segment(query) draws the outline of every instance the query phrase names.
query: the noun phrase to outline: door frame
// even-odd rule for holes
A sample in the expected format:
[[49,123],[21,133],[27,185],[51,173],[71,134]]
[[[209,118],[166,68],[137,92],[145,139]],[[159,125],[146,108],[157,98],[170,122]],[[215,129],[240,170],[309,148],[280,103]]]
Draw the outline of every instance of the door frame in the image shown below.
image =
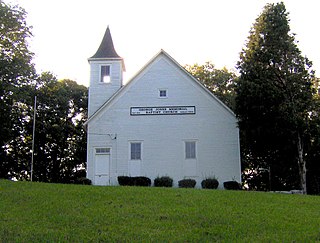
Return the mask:
[[[112,160],[111,151],[111,147],[94,147],[94,184],[97,185],[96,182],[96,177],[99,176],[99,177],[103,176],[107,176],[107,180],[105,185],[110,185],[110,181],[111,177],[110,173],[111,171],[111,164]],[[106,170],[107,168],[107,174],[103,174],[103,173],[98,174],[96,170],[96,158],[99,156],[107,156],[105,157],[110,159],[109,160]]]

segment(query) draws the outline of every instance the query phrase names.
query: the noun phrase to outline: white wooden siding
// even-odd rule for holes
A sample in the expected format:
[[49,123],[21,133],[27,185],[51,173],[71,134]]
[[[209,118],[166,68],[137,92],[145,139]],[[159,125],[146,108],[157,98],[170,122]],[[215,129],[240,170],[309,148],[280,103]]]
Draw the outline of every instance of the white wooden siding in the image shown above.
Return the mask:
[[[128,141],[143,141],[143,152],[141,164],[141,176],[147,176],[152,180],[158,176],[168,175],[173,178],[176,186],[179,180],[191,176],[185,174],[185,168],[197,170],[192,177],[197,180],[197,187],[200,187],[201,180],[210,176],[217,176],[221,186],[224,181],[235,179],[240,182],[240,160],[237,122],[233,114],[223,106],[197,83],[165,56],[161,54],[152,62],[136,77],[98,114],[88,124],[88,178],[92,177],[93,160],[91,148],[95,146],[105,146],[112,147],[112,153],[110,177],[111,184],[117,185],[117,175],[129,175]],[[196,106],[196,115],[154,115],[130,116],[130,107],[141,107],[167,106]],[[196,166],[185,163],[184,141],[188,140],[197,141],[197,151]],[[165,86],[170,95],[165,99],[159,99],[158,91]],[[112,140],[109,134],[117,134],[117,138]]]

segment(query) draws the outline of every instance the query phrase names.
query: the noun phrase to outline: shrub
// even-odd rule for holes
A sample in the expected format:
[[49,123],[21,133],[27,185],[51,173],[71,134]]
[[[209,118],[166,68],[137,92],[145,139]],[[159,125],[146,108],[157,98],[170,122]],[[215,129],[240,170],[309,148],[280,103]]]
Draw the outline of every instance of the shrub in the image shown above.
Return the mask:
[[74,178],[82,178],[80,177],[86,178],[86,170],[84,169],[79,169],[81,170],[76,170],[74,174]]
[[91,185],[92,185],[92,181],[89,179],[85,177],[80,177],[78,178],[74,181],[74,184]]
[[193,179],[185,179],[178,181],[178,186],[181,188],[194,188],[196,184],[196,181]]
[[240,190],[241,188],[240,184],[236,181],[227,181],[223,183],[225,189],[228,190]]
[[202,188],[207,189],[217,189],[219,185],[219,183],[217,179],[213,178],[206,178],[208,179],[204,179],[201,183]]
[[146,177],[140,176],[136,177],[122,176],[118,176],[118,181],[119,185],[124,186],[150,186],[151,184],[151,179]]
[[133,182],[132,177],[126,176],[118,176],[118,181],[119,185],[124,186],[132,186],[133,184]]
[[134,185],[137,186],[150,186],[151,184],[151,179],[147,177],[140,176],[138,177],[133,177]]
[[163,177],[158,177],[154,179],[154,186],[157,187],[172,187],[173,185],[173,179],[168,176],[161,176]]

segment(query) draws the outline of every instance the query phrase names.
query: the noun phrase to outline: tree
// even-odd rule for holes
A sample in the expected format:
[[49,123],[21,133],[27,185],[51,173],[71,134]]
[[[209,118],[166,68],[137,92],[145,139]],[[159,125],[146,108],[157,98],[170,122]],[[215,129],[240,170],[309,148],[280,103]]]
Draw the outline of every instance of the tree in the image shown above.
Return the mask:
[[[272,177],[272,183],[274,187],[278,184],[280,188],[300,185],[302,190],[306,194],[306,155],[305,150],[310,142],[308,134],[309,114],[312,108],[314,90],[312,84],[314,77],[314,73],[311,69],[312,64],[308,59],[302,56],[295,40],[295,35],[290,33],[289,19],[283,2],[275,4],[267,4],[262,13],[257,19],[250,32],[246,46],[240,55],[238,66],[240,77],[237,84],[236,113],[238,117],[241,131],[243,147],[243,161],[254,161],[256,168],[268,170]],[[296,174],[300,174],[297,179]]]
[[[87,117],[87,88],[71,80],[64,80],[58,81],[55,76],[48,72],[42,74],[39,78],[38,84],[36,89],[37,101],[37,116],[35,141],[34,181],[53,182],[59,182],[68,183],[73,180],[79,169],[85,168],[86,156],[86,133],[83,125]],[[32,128],[32,124],[30,121],[29,126],[29,134],[31,134]]]
[[[308,178],[307,182],[308,194],[320,194],[320,97],[319,92],[315,94],[314,99],[313,106],[313,110],[310,114],[309,125],[309,132],[310,142],[309,147],[307,151],[307,178]],[[317,90],[319,90],[320,79],[316,79],[317,86]]]
[[32,62],[33,53],[29,51],[27,39],[32,36],[31,29],[27,24],[25,20],[26,14],[25,10],[16,6],[13,7],[0,1],[0,88],[0,163],[0,177],[4,178],[11,177],[17,169],[18,164],[13,155],[13,144],[22,139],[21,135],[23,132],[22,124],[24,120],[22,117],[22,113],[25,107],[23,104],[28,98],[28,85],[33,82],[35,75],[35,70]]
[[235,92],[234,90],[235,86],[234,84],[237,77],[235,73],[228,71],[226,67],[222,69],[216,69],[214,65],[210,62],[206,62],[205,64],[201,65],[195,64],[191,66],[186,64],[185,69],[190,73],[196,78],[207,88],[214,94],[231,109],[234,110],[235,104]]
[[30,168],[33,118],[34,97],[38,96],[35,148],[34,179],[39,181],[56,182],[70,182],[79,174],[77,170],[85,167],[86,151],[86,134],[83,125],[87,112],[87,88],[69,80],[58,81],[51,73],[44,73],[40,76],[36,74],[32,61],[33,53],[28,50],[28,39],[32,36],[31,29],[25,21],[26,13],[23,9],[17,6],[12,7],[0,1],[0,104],[0,178],[15,178],[19,180],[30,180]]

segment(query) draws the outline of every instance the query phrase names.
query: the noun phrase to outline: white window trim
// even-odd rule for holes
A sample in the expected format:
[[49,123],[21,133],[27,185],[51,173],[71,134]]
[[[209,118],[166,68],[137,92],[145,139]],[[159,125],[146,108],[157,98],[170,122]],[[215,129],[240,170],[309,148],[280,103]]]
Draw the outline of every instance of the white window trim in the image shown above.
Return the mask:
[[[100,64],[99,67],[99,83],[102,84],[111,84],[112,79],[111,81],[112,66],[110,63],[103,63],[105,64]],[[108,82],[106,82],[102,80],[101,79],[101,74],[102,76],[101,70],[102,72],[102,66],[109,66],[109,70],[110,74],[109,77],[110,78]]]
[[[128,147],[129,147],[128,151],[128,155],[129,161],[142,161],[143,157],[143,141],[139,140],[130,140],[128,143]],[[140,143],[140,159],[131,159],[131,144],[134,143]]]
[[[158,91],[158,98],[163,99],[167,99],[168,97],[168,89],[166,88],[159,88]],[[165,91],[166,92],[166,96],[160,96],[161,91]]]

